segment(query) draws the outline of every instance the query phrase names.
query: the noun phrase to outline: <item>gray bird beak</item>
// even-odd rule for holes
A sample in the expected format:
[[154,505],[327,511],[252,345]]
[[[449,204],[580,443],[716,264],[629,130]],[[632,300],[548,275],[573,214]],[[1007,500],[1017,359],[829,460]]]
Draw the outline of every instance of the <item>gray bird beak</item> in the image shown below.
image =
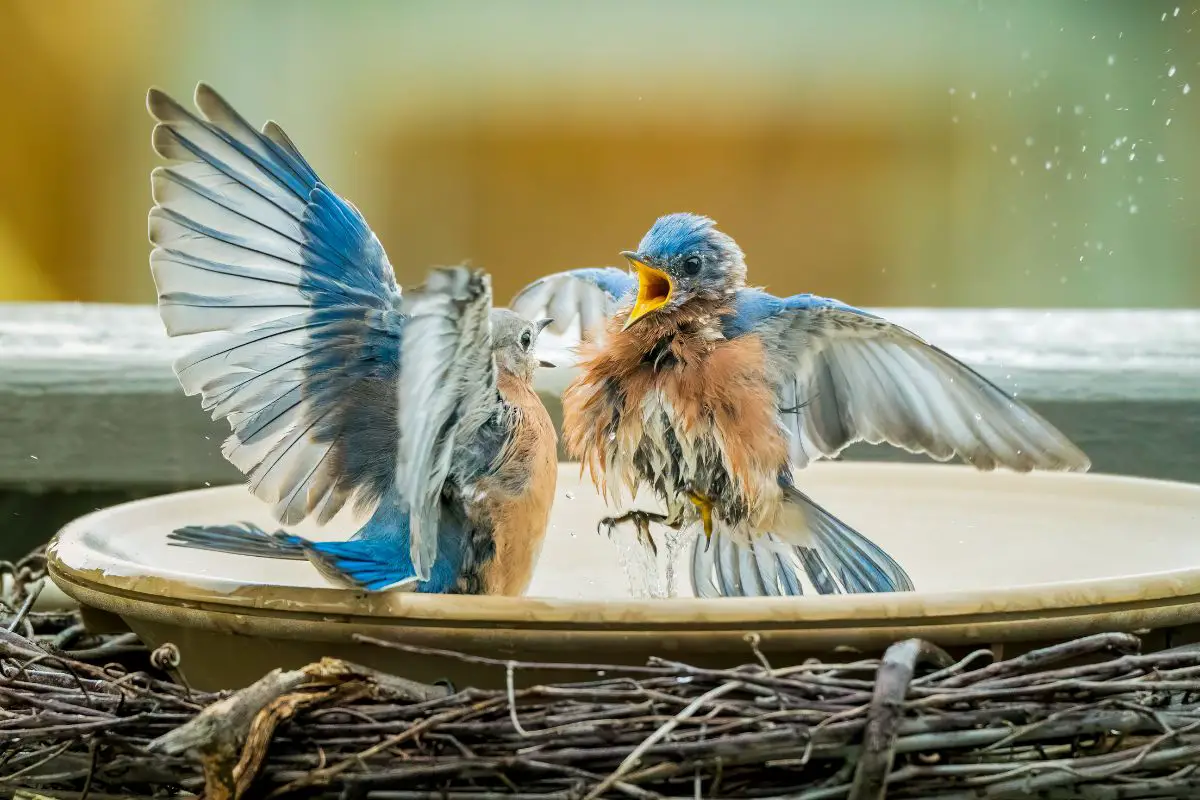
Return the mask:
[[[536,328],[539,335],[547,326],[553,323],[553,318],[544,318],[539,320],[535,324]],[[551,362],[544,360],[539,360],[539,366],[546,368],[554,368],[558,366]]]

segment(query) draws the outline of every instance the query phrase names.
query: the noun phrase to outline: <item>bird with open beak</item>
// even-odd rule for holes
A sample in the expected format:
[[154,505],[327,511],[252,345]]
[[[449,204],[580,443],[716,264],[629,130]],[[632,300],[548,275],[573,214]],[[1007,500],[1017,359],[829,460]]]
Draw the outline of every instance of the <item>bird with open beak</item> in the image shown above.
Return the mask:
[[853,442],[887,443],[943,461],[958,456],[980,469],[1087,470],[1088,458],[1048,421],[952,356],[887,320],[831,299],[805,294],[782,298],[747,286],[743,250],[709,218],[682,212],[658,218],[635,250],[623,253],[633,272],[608,267],[576,270],[548,276],[522,290],[511,305],[523,314],[553,308],[556,332],[579,321],[584,342],[579,351],[580,374],[564,394],[563,439],[615,505],[621,503],[621,489],[649,488],[666,507],[666,514],[635,510],[602,521],[608,526],[631,521],[649,542],[649,522],[700,529],[690,560],[693,589],[701,596],[798,595],[806,584],[819,593],[904,591],[915,588],[906,571],[884,550],[821,507],[795,486],[793,472],[815,459],[835,457]]

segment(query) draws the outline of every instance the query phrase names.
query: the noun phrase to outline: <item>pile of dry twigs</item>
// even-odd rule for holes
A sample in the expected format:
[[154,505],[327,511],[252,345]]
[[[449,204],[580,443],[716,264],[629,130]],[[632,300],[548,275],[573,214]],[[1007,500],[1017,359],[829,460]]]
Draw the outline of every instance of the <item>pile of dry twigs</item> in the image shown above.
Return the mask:
[[[772,668],[749,636],[747,666],[714,671],[659,659],[635,668],[598,664],[554,665],[579,671],[580,682],[494,691],[417,684],[330,658],[292,672],[276,671],[239,693],[197,693],[171,679],[172,647],[141,656],[146,666],[114,665],[108,642],[70,650],[73,622],[52,633],[20,608],[10,610],[0,629],[0,794],[31,798],[142,798],[200,794],[208,800],[245,797],[582,799],[604,797],[975,798],[1044,797],[1109,799],[1200,796],[1200,649],[1187,648],[1139,656],[1137,637],[1115,633],[1089,637],[996,663],[985,650],[953,663],[936,647],[914,640],[896,644],[879,660]],[[512,673],[540,665],[447,654]],[[383,647],[416,650],[393,642],[366,640]]]

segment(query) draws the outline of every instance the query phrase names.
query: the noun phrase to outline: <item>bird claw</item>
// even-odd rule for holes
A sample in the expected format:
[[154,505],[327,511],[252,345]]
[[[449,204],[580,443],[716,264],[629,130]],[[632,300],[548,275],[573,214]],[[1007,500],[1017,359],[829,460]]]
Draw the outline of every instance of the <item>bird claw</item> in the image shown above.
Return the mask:
[[708,497],[702,494],[690,484],[684,488],[688,498],[696,508],[701,518],[705,540],[705,551],[710,546],[713,530],[713,520],[712,515],[713,503]]
[[638,510],[634,510],[617,517],[607,517],[600,520],[597,527],[597,532],[605,532],[610,539],[618,525],[628,522],[632,522],[635,528],[638,542],[651,551],[656,558],[658,554],[657,546],[650,533],[649,522],[667,523],[667,519],[664,515]]

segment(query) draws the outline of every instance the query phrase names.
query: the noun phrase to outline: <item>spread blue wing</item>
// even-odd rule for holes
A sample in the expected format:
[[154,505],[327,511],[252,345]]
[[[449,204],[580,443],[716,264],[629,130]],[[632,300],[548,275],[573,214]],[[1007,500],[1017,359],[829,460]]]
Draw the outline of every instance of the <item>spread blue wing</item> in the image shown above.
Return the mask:
[[[879,317],[833,300],[810,295],[781,298],[748,288],[737,295],[732,313],[724,321],[724,336],[759,335],[766,350],[769,374],[774,376],[780,423],[788,434],[791,465],[800,469],[816,458],[834,457],[853,442],[887,443],[943,461],[958,456],[979,468],[1087,470],[1089,459],[1047,421],[969,367],[910,332]],[[789,474],[780,477],[785,492],[784,525],[749,543],[716,533],[711,549],[695,546],[691,569],[693,586],[699,596],[800,595],[802,575],[819,594],[904,591],[914,588],[909,576],[888,553],[791,486]]]
[[[551,318],[548,332],[559,338],[557,344],[569,351],[564,355],[558,349],[549,359],[560,367],[573,360],[569,350],[583,340],[595,340],[603,334],[607,322],[617,311],[623,301],[631,300],[637,288],[637,279],[629,272],[613,267],[576,269],[548,275],[524,287],[510,303],[510,308],[527,319]],[[542,340],[544,348],[554,347],[555,340],[547,336]]]
[[160,314],[170,336],[207,332],[215,335],[177,360],[175,369],[187,395],[201,394],[204,409],[229,423],[233,431],[222,451],[249,479],[250,491],[271,505],[282,523],[296,523],[309,516],[325,523],[353,497],[362,506],[373,505],[395,480],[396,389],[403,318],[399,310],[400,292],[384,250],[357,209],[325,186],[279,127],[270,122],[259,133],[209,87],[201,83],[194,99],[204,118],[193,115],[160,91],[150,90],[147,107],[158,122],[151,139],[158,154],[177,163],[153,171],[154,207],[150,213],[151,266],[158,289]]
[[418,575],[425,581],[436,558],[443,490],[448,480],[459,476],[465,462],[473,460],[462,456],[479,447],[479,431],[503,409],[498,390],[490,323],[492,300],[490,280],[484,272],[457,267],[433,270],[423,287],[409,294],[405,306],[408,321],[402,348],[403,369],[399,386],[400,441],[398,454],[400,494],[409,500],[411,511],[411,557]]
[[886,443],[941,460],[958,457],[981,469],[1004,467],[1020,471],[1035,469],[1085,471],[1091,466],[1087,457],[1049,422],[968,366],[910,332],[879,317],[833,300],[807,294],[780,299],[756,290],[743,290],[736,300],[735,313],[725,321],[725,335],[731,338],[753,332],[762,338],[776,386],[781,421],[790,436],[790,458],[797,469],[818,458],[835,456],[853,442]]

